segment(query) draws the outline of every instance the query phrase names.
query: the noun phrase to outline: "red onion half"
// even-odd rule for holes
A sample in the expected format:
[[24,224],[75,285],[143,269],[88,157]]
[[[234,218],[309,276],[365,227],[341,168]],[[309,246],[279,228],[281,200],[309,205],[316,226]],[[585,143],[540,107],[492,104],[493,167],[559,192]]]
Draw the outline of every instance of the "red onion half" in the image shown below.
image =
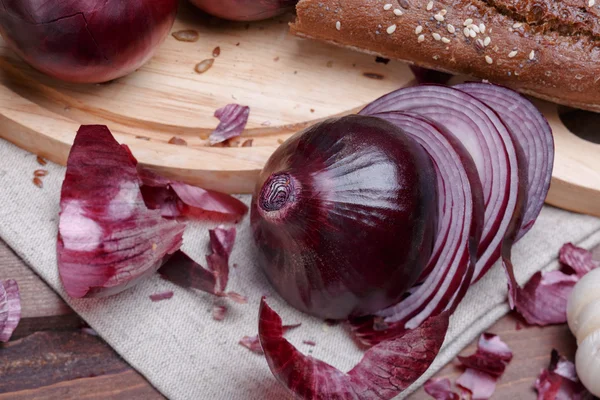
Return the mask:
[[111,0],[61,0],[51,1],[29,0],[3,0],[0,4],[0,32],[12,49],[33,67],[49,75],[62,80],[74,82],[103,82],[124,76],[137,69],[151,58],[159,44],[164,40],[174,22],[178,0],[137,0],[133,1]]
[[251,206],[251,222],[259,253],[259,263],[278,293],[296,308],[319,317],[337,319],[370,314],[397,302],[419,277],[430,257],[437,223],[437,206],[436,177],[432,162],[423,148],[396,126],[380,118],[360,116],[348,116],[319,123],[289,139],[272,155],[259,177]]
[[212,15],[225,19],[237,21],[254,21],[266,19],[282,14],[287,11],[293,10],[298,0],[190,0],[190,2],[202,10]]

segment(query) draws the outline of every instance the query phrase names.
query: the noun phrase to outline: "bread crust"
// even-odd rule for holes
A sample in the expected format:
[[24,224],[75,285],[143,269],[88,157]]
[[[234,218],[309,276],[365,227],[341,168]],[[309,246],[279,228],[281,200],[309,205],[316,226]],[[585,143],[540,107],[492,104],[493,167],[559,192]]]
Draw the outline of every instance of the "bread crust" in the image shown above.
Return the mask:
[[[314,39],[388,58],[397,59],[425,67],[455,74],[467,74],[492,81],[540,98],[571,106],[600,112],[600,18],[600,0],[596,6],[592,0],[328,0],[300,0],[297,6],[297,19],[291,26],[292,33],[301,37]],[[476,28],[465,26],[466,19],[471,19]],[[483,33],[480,24],[485,25]]]

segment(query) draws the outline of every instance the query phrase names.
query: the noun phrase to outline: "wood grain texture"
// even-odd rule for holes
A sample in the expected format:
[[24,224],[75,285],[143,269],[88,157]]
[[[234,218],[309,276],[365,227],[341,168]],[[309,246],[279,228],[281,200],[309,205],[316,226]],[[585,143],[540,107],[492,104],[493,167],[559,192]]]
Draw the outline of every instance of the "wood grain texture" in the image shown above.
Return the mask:
[[[172,30],[197,29],[201,38],[197,43],[180,42],[170,35],[152,60],[138,71],[126,77],[102,85],[77,85],[56,81],[28,67],[0,40],[0,136],[19,146],[61,164],[65,163],[71,143],[80,124],[108,124],[119,142],[128,144],[141,163],[170,177],[229,193],[250,193],[253,189],[256,176],[280,142],[304,127],[328,117],[350,113],[388,92],[414,83],[412,74],[406,65],[398,62],[376,63],[374,57],[320,43],[305,41],[288,34],[288,22],[293,19],[291,15],[254,24],[219,22],[205,17],[188,7],[183,7]],[[558,118],[556,105],[538,102],[553,128],[556,141],[555,169],[547,203],[570,210],[600,216],[600,145],[584,141],[569,132]],[[251,106],[250,120],[242,139],[230,147],[208,147],[206,138],[219,122],[213,117],[214,110],[233,102]],[[202,74],[194,73],[194,65],[211,56],[216,45],[222,48],[211,69]],[[189,144],[185,147],[167,144],[173,136],[182,137]],[[244,139],[253,139],[253,147],[238,147]],[[370,80],[364,75],[384,77]]]
[[[63,315],[60,307],[55,309],[57,316],[29,317],[22,320],[14,340],[0,349],[0,400],[20,400],[56,398],[65,399],[146,399],[151,400],[165,399],[153,386],[123,361],[102,339],[82,333],[80,328],[84,323],[73,313]],[[498,384],[494,399],[536,400],[533,384],[541,369],[548,365],[551,350],[555,348],[570,359],[574,356],[576,344],[566,325],[551,326],[542,328],[528,326],[513,313],[495,323],[488,331],[498,334],[516,354]],[[31,284],[22,287],[23,305],[31,310],[32,315],[40,314],[34,310],[45,305],[34,297],[43,288],[54,294],[0,239],[0,261],[11,260],[0,264],[0,276],[8,277],[4,265],[10,265],[12,276],[31,276]],[[437,373],[436,377],[447,377],[453,382],[463,371],[454,361]],[[408,398],[412,400],[430,399],[422,388]],[[476,340],[460,353],[467,356],[476,350]],[[594,251],[595,258],[600,260],[600,245]]]

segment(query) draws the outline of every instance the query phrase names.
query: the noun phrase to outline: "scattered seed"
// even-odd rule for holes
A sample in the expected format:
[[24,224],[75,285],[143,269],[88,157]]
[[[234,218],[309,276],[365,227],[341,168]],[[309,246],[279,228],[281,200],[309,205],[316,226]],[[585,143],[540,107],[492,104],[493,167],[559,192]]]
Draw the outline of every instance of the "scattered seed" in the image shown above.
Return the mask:
[[362,74],[364,76],[371,79],[379,80],[383,80],[384,78],[384,76],[380,74],[376,73],[366,72]]
[[521,22],[517,22],[515,23],[511,26],[515,29],[517,29],[521,27],[522,25],[522,23]]
[[476,46],[478,50],[483,50],[485,46],[484,47],[484,43],[481,39],[477,39],[476,42]]
[[220,56],[221,52],[221,50],[219,46],[218,46],[214,48],[212,54],[214,58],[215,56],[215,58]]
[[595,0],[589,0],[588,2],[588,6],[591,7],[593,7],[595,4]]
[[435,33],[432,33],[433,38],[437,41],[441,40],[441,35],[439,33],[433,32]]
[[469,18],[464,21],[463,26],[468,26],[472,24],[473,23],[473,19]]
[[393,34],[396,30],[397,27],[396,24],[394,24],[390,26],[386,29],[387,34],[388,33],[389,34]]
[[439,13],[440,15],[445,16],[447,14],[447,10],[446,9],[442,9]]
[[34,177],[43,177],[48,175],[48,171],[43,169],[39,169],[34,171]]
[[400,9],[394,9],[394,11],[393,11],[396,16],[400,16],[404,14],[403,13]]
[[36,159],[38,163],[39,164],[43,166],[45,166],[47,163],[47,161],[42,157],[38,155]]
[[199,73],[200,74],[204,73],[210,69],[214,63],[214,59],[210,58],[212,59],[206,59],[202,61],[195,66],[195,72]]
[[479,26],[479,27],[481,33],[485,33],[486,29],[486,27],[482,22]]
[[493,59],[490,56],[486,55],[485,57],[485,61],[489,64],[492,64],[493,63]]
[[425,40],[425,36],[422,34],[418,36],[418,42],[423,42]]
[[491,39],[489,36],[485,38],[483,43],[485,43],[483,44],[487,47],[491,42]]
[[303,344],[305,344],[311,346],[316,346],[316,342],[315,342],[311,340],[303,340]]
[[336,28],[339,32],[341,29],[341,23],[342,22],[338,21],[336,23]]
[[415,29],[415,34],[417,35],[421,34],[422,30],[423,32],[423,27],[420,25],[418,25]]
[[253,143],[253,139],[248,139],[244,141],[241,145],[241,147],[252,147]]
[[279,144],[283,144],[284,143],[284,139],[281,139],[281,138],[277,140]]
[[434,3],[435,2],[431,1],[427,4],[426,9],[427,11],[431,11],[433,9]]
[[529,60],[533,60],[535,57],[535,52],[533,49],[529,54]]
[[194,42],[198,41],[199,37],[199,33],[195,30],[190,29],[188,30],[184,30],[173,32],[172,35],[176,40],[186,42]]
[[399,3],[402,8],[407,9],[409,8],[409,5],[408,0],[399,0]]
[[187,146],[187,143],[184,139],[174,136],[167,142],[170,144],[183,146]]
[[149,137],[141,136],[135,136],[136,139],[142,139],[140,140],[150,141],[150,138]]
[[514,50],[512,51],[508,54],[509,59],[510,58],[512,58],[516,56],[518,52],[517,50]]
[[469,37],[470,36],[470,32],[469,28],[464,27],[466,28],[463,29],[463,33],[465,37]]
[[390,3],[386,4],[385,4],[383,8],[383,9],[387,11],[391,9],[394,6]]
[[468,26],[469,28],[477,33],[480,33],[480,30],[478,26],[474,24],[472,24]]
[[475,38],[477,34],[474,30],[470,30],[469,34],[471,38]]
[[445,17],[440,14],[436,14],[435,16],[434,14],[434,18],[439,22],[443,22]]
[[447,44],[451,42],[451,40],[445,37],[442,37],[442,42]]
[[448,32],[452,34],[455,33],[455,27],[453,25],[449,24],[448,23],[447,28]]
[[33,184],[39,188],[43,188],[43,184],[42,180],[38,177],[34,177],[33,180]]

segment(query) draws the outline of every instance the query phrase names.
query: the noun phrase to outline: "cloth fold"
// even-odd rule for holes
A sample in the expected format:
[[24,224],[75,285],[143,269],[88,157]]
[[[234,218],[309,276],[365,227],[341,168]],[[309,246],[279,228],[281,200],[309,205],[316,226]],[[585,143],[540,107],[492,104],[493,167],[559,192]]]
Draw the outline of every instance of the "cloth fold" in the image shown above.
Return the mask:
[[[66,300],[77,313],[126,360],[169,399],[284,399],[289,397],[269,371],[264,357],[253,353],[237,343],[243,336],[256,334],[258,327],[258,307],[262,294],[270,296],[269,304],[282,316],[285,324],[302,322],[302,326],[286,335],[299,349],[346,371],[359,361],[363,352],[358,349],[342,325],[328,326],[324,322],[295,311],[276,295],[254,261],[255,250],[247,217],[237,225],[238,236],[230,262],[239,266],[231,269],[230,289],[249,297],[249,304],[241,305],[195,291],[182,289],[155,276],[116,296],[104,299],[69,299],[62,288],[56,265],[56,242],[60,189],[65,169],[52,163],[42,168],[36,161],[36,156],[0,139],[0,237],[43,279]],[[536,271],[556,268],[559,247],[567,241],[589,248],[600,243],[600,219],[571,213],[546,206],[533,229],[514,247],[513,256],[518,282],[523,283]],[[482,280],[472,287],[452,318],[449,332],[442,350],[428,372],[397,398],[404,398],[421,385],[481,333],[509,311],[506,299],[506,279],[500,265],[496,265]],[[214,226],[191,221],[184,237],[184,249],[197,260],[203,260],[208,251],[208,228]],[[32,183],[33,171],[40,168],[48,169],[42,190]],[[214,321],[211,314],[213,305],[227,305],[228,311],[223,321]],[[149,295],[171,289],[175,293],[172,299],[154,303],[149,299]],[[316,341],[316,347],[303,344],[303,340]],[[250,196],[239,196],[247,204]]]

